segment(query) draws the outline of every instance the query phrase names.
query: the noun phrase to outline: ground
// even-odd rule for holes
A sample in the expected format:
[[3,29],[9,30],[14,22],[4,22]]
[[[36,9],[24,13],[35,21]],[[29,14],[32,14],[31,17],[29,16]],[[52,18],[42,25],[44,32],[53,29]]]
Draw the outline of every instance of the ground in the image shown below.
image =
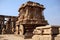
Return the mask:
[[24,39],[23,36],[19,35],[10,34],[6,34],[4,35],[0,35],[0,40],[33,40],[31,39]]
[[21,36],[12,34],[7,34],[9,35],[6,34],[4,35],[0,35],[0,40],[23,40],[23,38]]

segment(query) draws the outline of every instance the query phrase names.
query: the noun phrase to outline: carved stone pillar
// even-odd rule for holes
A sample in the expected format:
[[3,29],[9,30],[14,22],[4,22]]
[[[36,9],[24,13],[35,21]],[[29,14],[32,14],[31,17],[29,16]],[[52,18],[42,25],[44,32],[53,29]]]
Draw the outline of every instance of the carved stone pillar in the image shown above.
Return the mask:
[[16,27],[15,31],[16,29],[15,34],[18,35],[18,26],[16,26]]
[[23,35],[24,31],[23,25],[20,25],[20,29],[19,27],[20,31],[19,29],[20,35]]

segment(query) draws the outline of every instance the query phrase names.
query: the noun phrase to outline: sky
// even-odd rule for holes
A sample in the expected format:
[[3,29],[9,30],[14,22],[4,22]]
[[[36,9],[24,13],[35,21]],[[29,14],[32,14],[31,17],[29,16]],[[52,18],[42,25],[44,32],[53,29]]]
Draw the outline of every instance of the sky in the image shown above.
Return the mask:
[[47,20],[50,25],[59,25],[60,27],[60,0],[0,0],[0,15],[5,15],[14,16],[18,16],[19,12],[18,14],[18,10],[22,4],[27,2],[28,1],[39,2],[37,3],[43,4],[45,8],[44,12],[45,20]]

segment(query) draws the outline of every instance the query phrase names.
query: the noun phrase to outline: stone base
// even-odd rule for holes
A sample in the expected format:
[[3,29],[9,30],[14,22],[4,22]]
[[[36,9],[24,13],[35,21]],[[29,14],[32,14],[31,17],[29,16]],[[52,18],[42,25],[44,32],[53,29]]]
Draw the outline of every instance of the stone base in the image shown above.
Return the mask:
[[32,38],[33,34],[29,33],[25,33],[24,37],[25,39],[29,39]]
[[55,38],[55,40],[60,40],[60,34],[58,34]]
[[51,40],[52,38],[52,36],[50,35],[35,35],[31,38],[34,40]]

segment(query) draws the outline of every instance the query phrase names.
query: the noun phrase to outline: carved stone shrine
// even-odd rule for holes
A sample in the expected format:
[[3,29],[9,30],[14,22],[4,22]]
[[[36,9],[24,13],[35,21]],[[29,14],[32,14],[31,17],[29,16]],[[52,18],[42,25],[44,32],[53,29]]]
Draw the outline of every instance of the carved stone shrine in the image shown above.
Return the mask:
[[43,13],[44,8],[45,10],[44,6],[38,3],[29,1],[27,3],[23,4],[22,5],[19,9],[18,11],[19,13],[17,24],[17,26],[21,27],[19,26],[22,25],[23,26],[23,30],[24,30],[23,34],[25,37],[26,39],[28,37],[29,38],[33,36],[33,31],[36,27],[40,26],[44,26],[49,24],[48,23],[45,19]]

